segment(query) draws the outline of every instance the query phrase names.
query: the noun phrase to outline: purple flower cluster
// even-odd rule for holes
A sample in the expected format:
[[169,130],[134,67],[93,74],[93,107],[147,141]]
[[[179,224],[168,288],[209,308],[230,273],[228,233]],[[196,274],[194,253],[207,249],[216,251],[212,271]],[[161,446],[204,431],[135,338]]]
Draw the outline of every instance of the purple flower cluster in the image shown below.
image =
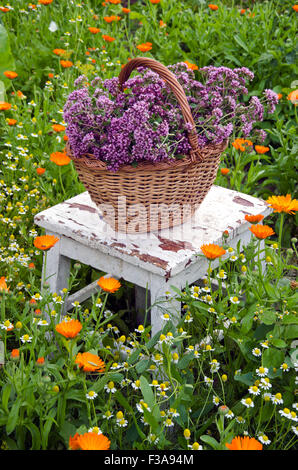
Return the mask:
[[[75,82],[76,89],[69,95],[64,108],[64,119],[67,124],[66,132],[73,153],[77,157],[90,153],[97,159],[106,162],[110,170],[117,171],[122,165],[133,164],[144,161],[159,162],[179,158],[189,153],[190,147],[188,139],[189,125],[185,124],[178,102],[166,83],[153,71],[140,67],[137,75],[128,79],[123,92],[119,91],[118,78],[103,80],[97,76],[89,85],[86,77],[82,76],[78,77]],[[220,143],[230,137],[233,133],[242,134],[246,137],[252,132],[255,122],[262,121],[264,114],[264,107],[260,99],[254,96],[245,104],[239,100],[247,94],[246,81],[254,79],[252,72],[245,67],[233,69],[222,67],[204,67],[199,70],[203,82],[196,80],[194,72],[183,62],[168,67],[184,88],[194,118],[200,148],[210,143]],[[272,90],[265,90],[264,95],[268,105],[268,112],[273,112],[277,101],[277,96]]]

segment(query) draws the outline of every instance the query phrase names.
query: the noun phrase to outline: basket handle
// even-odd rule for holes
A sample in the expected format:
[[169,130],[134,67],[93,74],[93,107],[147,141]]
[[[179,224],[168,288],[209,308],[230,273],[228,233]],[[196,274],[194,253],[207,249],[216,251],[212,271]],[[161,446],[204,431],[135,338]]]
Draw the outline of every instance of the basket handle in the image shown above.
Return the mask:
[[199,152],[198,137],[195,129],[195,125],[189,104],[188,103],[184,90],[176,78],[175,75],[159,62],[151,58],[143,57],[137,57],[130,60],[121,70],[119,77],[119,89],[123,91],[123,84],[126,82],[133,70],[141,66],[148,67],[155,72],[169,85],[177,100],[180,105],[185,124],[186,123],[192,124],[192,130],[188,132],[188,138],[192,149],[190,152],[191,162],[198,160],[202,161],[203,159]]

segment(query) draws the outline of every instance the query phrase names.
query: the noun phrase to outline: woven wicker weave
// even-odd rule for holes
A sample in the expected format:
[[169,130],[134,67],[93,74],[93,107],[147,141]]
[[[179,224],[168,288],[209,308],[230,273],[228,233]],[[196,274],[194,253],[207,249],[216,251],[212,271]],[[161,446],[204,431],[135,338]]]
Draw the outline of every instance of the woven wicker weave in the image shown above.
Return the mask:
[[80,179],[88,191],[92,200],[100,209],[106,222],[116,231],[129,233],[148,232],[179,225],[191,218],[209,191],[216,177],[221,154],[227,146],[227,142],[199,149],[193,118],[183,89],[173,74],[164,66],[154,59],[138,57],[129,61],[122,69],[119,76],[119,84],[120,90],[134,69],[140,66],[148,67],[159,74],[170,87],[179,103],[185,123],[191,123],[193,130],[187,134],[192,151],[182,159],[157,163],[145,162],[139,163],[136,168],[129,165],[122,166],[117,172],[109,171],[105,162],[97,160],[89,154],[76,158],[72,154],[70,146],[66,146],[67,154],[73,161]]

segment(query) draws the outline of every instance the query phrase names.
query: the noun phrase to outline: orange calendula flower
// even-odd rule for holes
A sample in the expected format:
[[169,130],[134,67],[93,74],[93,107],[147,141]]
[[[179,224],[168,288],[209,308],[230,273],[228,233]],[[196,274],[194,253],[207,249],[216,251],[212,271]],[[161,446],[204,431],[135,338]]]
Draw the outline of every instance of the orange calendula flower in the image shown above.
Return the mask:
[[10,126],[14,126],[17,122],[17,120],[15,119],[10,118],[12,119],[7,119],[7,124]]
[[152,43],[148,42],[146,43],[144,43],[136,46],[138,50],[139,49],[142,52],[146,52],[152,49]]
[[226,253],[226,250],[225,250],[221,247],[215,244],[205,244],[200,247],[203,253],[207,259],[212,260],[218,258]]
[[151,0],[149,1],[153,4],[157,4],[160,3],[160,0]]
[[12,71],[7,71],[3,72],[3,73],[7,78],[12,79],[16,78],[18,75],[16,72]]
[[218,6],[214,4],[209,4],[208,7],[213,11],[214,11],[218,10]]
[[82,328],[82,323],[78,320],[72,319],[68,321],[63,321],[56,325],[56,331],[66,338],[75,338],[80,332]]
[[103,290],[107,292],[112,293],[116,292],[121,286],[120,282],[116,279],[111,277],[109,278],[101,277],[97,282],[97,283]]
[[59,166],[63,166],[68,165],[71,161],[71,159],[67,156],[65,152],[55,152],[51,154],[50,159],[52,162]]
[[119,16],[111,15],[113,16],[106,16],[103,18],[105,22],[106,21],[108,23],[115,22],[113,21],[118,21],[122,18]]
[[47,5],[52,3],[54,1],[52,0],[39,0],[38,3],[43,5]]
[[131,10],[128,8],[123,7],[122,10],[122,12],[126,14],[130,13]]
[[294,199],[292,199],[290,194],[285,195],[287,196],[270,196],[266,201],[274,211],[279,213],[284,212],[290,214],[294,214],[294,212],[298,210],[298,200]]
[[221,168],[221,174],[223,175],[227,175],[228,174],[230,170],[227,168]]
[[104,372],[105,370],[105,365],[104,363],[99,356],[96,355],[89,352],[86,352],[82,353],[78,353],[76,357],[75,362],[84,372]]
[[72,437],[70,437],[69,442],[69,448],[72,450],[108,450],[110,447],[110,441],[107,437],[102,434],[91,432],[87,432],[81,435],[77,433]]
[[15,360],[19,359],[20,353],[19,354],[19,349],[13,349],[11,352],[10,356],[12,360],[13,359]]
[[60,124],[54,124],[53,126],[52,124],[52,129],[56,132],[60,132],[65,131],[66,127]]
[[289,100],[296,106],[298,102],[298,89],[295,90],[289,93],[288,98],[287,96],[288,100]]
[[45,363],[45,358],[43,357],[39,357],[36,361],[36,365],[41,366],[43,366]]
[[278,100],[281,100],[283,96],[283,94],[279,93],[277,94]]
[[9,290],[9,288],[7,286],[5,276],[2,276],[0,279],[0,292],[8,292]]
[[107,3],[110,3],[116,5],[121,3],[121,0],[107,0]]
[[246,10],[247,9],[241,9],[240,12],[241,15],[245,14]]
[[100,31],[100,29],[95,27],[89,27],[88,29],[90,33],[95,34],[99,33]]
[[106,41],[108,42],[112,42],[116,39],[108,35],[102,35],[102,38]]
[[230,444],[226,442],[226,447],[230,450],[261,450],[263,449],[263,445],[257,440],[255,438],[251,438],[247,436],[242,437],[238,436],[234,438]]
[[58,238],[53,235],[42,235],[44,236],[39,236],[34,239],[34,246],[39,249],[45,251],[46,251],[53,247],[59,240],[59,238]]
[[253,145],[253,144],[251,141],[246,139],[239,138],[232,142],[232,145],[234,148],[243,152],[249,148],[251,149]]
[[11,104],[6,102],[0,101],[0,111],[10,110],[12,105]]
[[2,11],[4,13],[11,11],[9,10],[11,9],[6,7],[0,6],[0,11]]
[[264,216],[260,214],[254,215],[250,215],[246,214],[245,216],[245,220],[249,222],[250,223],[255,224],[261,222],[263,220]]
[[60,48],[57,48],[53,50],[53,53],[56,55],[60,56],[65,54],[66,52],[65,50]]
[[186,64],[187,64],[188,68],[192,70],[198,70],[198,66],[194,64],[193,64],[186,60],[186,61],[183,62]]
[[46,169],[41,167],[39,167],[36,169],[36,173],[41,176],[42,175],[45,173]]
[[266,153],[270,150],[269,147],[264,146],[260,145],[255,145],[255,151],[260,154],[262,154]]
[[257,224],[259,225],[253,225],[248,229],[259,239],[265,239],[275,234],[275,233],[272,228],[267,225],[262,225]]
[[292,7],[294,10],[294,11],[298,12],[298,5],[296,4],[297,5],[293,5]]
[[63,68],[69,68],[73,66],[73,63],[71,61],[67,60],[60,60],[60,63]]

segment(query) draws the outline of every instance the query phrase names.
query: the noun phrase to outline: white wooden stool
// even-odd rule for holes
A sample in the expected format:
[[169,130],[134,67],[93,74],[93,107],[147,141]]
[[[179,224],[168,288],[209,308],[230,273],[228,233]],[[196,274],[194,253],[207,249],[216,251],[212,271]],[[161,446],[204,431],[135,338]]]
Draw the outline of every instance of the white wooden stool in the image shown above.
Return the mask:
[[[241,249],[249,243],[252,234],[249,230],[250,224],[244,220],[245,214],[261,214],[265,217],[272,211],[264,201],[248,195],[214,185],[211,189],[191,221],[171,229],[142,234],[128,235],[114,231],[103,220],[101,214],[87,192],[85,192],[36,215],[34,220],[37,225],[45,229],[46,233],[56,235],[60,240],[47,254],[47,262],[44,274],[52,294],[68,287],[71,260],[75,260],[116,277],[132,282],[136,287],[136,302],[139,308],[145,298],[145,288],[150,292],[152,336],[164,326],[161,316],[162,304],[158,305],[158,299],[164,297],[172,285],[180,289],[201,279],[207,272],[208,262],[205,258],[196,256],[200,251],[201,244],[213,243],[221,245],[224,230],[229,232],[228,245],[234,248],[241,242]],[[70,310],[73,300],[84,301],[99,290],[95,281],[69,297],[66,304],[66,310]],[[180,312],[180,304],[175,300],[171,305],[171,310]],[[216,267],[219,263],[214,261],[212,266]]]

